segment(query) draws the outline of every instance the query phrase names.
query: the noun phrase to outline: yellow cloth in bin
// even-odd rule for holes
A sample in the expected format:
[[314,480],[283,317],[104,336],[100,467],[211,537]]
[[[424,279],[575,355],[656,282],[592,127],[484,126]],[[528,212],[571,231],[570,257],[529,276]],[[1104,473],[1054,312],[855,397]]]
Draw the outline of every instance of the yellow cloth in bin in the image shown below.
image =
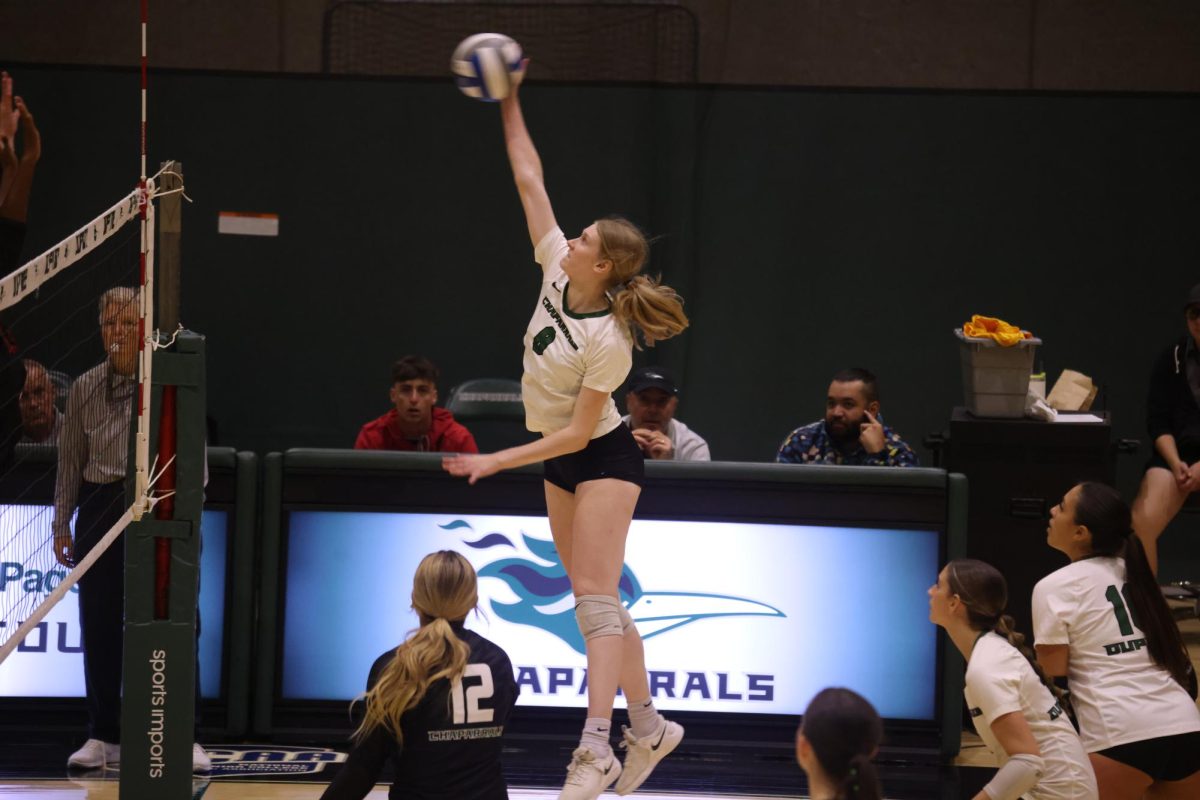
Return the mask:
[[1000,319],[978,315],[973,315],[970,321],[963,324],[963,332],[965,336],[976,338],[990,338],[996,341],[999,345],[1007,347],[1014,346],[1025,339],[1033,338],[1032,334]]

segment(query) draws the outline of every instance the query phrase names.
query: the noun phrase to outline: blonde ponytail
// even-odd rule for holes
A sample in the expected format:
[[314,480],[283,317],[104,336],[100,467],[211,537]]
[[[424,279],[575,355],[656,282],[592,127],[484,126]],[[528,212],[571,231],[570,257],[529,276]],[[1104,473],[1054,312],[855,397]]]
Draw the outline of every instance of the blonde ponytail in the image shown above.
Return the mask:
[[365,717],[354,735],[355,742],[361,742],[377,727],[382,726],[402,742],[401,719],[404,713],[420,703],[432,683],[442,678],[452,681],[461,678],[467,663],[470,648],[455,635],[448,621],[439,618],[420,628],[396,649],[393,659],[383,671],[375,686],[363,696],[365,703]]
[[629,328],[636,345],[638,332],[647,346],[653,346],[656,342],[675,336],[687,328],[689,322],[683,310],[682,300],[671,287],[659,284],[656,280],[644,275],[636,275],[614,294],[612,308],[614,317]]
[[461,622],[478,601],[474,567],[461,555],[452,551],[440,551],[424,557],[414,576],[412,597],[413,607],[422,618],[422,625],[397,648],[373,687],[358,699],[365,702],[365,717],[352,737],[359,743],[379,727],[383,727],[399,741],[403,741],[401,717],[421,702],[430,686],[443,678],[452,683],[463,676],[471,649],[454,631],[451,622]]
[[675,290],[641,273],[648,256],[648,245],[642,232],[629,221],[619,218],[597,220],[601,255],[613,264],[612,311],[615,318],[629,329],[636,347],[639,332],[643,342],[648,346],[681,333],[690,324],[683,310],[683,302]]

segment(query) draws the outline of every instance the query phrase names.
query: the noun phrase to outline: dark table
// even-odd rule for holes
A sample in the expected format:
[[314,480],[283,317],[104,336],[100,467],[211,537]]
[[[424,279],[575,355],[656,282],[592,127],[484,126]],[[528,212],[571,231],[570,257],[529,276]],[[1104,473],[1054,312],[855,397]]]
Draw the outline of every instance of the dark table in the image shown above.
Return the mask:
[[946,469],[968,476],[968,514],[967,555],[997,566],[1009,582],[1009,612],[1015,619],[1019,630],[1032,638],[1031,591],[1039,579],[1068,563],[1067,557],[1045,544],[1049,511],[1074,484],[1085,479],[1115,483],[1115,451],[1108,412],[1095,412],[1101,422],[1049,422],[1020,418],[1013,419],[976,417],[960,406],[953,410],[945,453]]

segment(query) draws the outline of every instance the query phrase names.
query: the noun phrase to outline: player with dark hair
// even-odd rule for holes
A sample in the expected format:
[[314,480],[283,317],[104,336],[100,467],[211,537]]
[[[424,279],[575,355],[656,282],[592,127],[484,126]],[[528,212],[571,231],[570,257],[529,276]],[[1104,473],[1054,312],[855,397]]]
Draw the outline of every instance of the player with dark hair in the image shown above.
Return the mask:
[[[568,240],[558,225],[545,186],[540,158],[528,133],[515,90],[500,103],[507,152],[543,280],[525,338],[522,391],[528,429],[543,435],[540,440],[487,455],[448,457],[443,464],[451,474],[467,477],[471,483],[504,469],[545,461],[545,497],[552,535],[575,595],[576,617],[586,645],[588,716],[560,798],[564,800],[593,800],[615,781],[618,795],[634,791],[683,737],[682,727],[659,716],[651,699],[641,637],[621,600],[618,587],[624,560],[625,542],[644,477],[643,456],[611,397],[629,373],[636,334],[648,344],[680,333],[688,325],[677,293],[642,273],[649,247],[639,229],[624,219],[602,219],[587,226],[577,238]],[[612,709],[618,685],[627,699],[632,730],[625,731],[626,758],[623,769],[610,747]]]
[[882,789],[872,760],[876,754],[882,739],[882,721],[873,706],[864,698],[851,690],[843,688],[826,688],[819,692],[808,705],[797,732],[796,745],[797,760],[807,776],[809,795],[814,800],[882,800]]
[[976,731],[1001,763],[1000,769],[974,800],[1097,800],[1096,779],[1087,756],[1060,703],[1058,690],[1039,667],[1022,634],[1015,630],[1012,617],[1004,613],[1007,602],[1007,585],[999,570],[984,562],[971,559],[959,559],[949,562],[929,591],[931,621],[943,628],[967,661],[964,693]]
[[399,647],[380,656],[370,670],[363,719],[354,736],[356,744],[338,775],[321,797],[325,800],[360,800],[372,790],[385,762],[391,758],[396,776],[388,797],[428,800],[507,800],[508,794],[500,763],[502,732],[519,693],[509,658],[501,648],[463,626],[466,615],[478,605],[477,580],[474,568],[460,553],[442,550],[424,557],[413,578],[412,605],[421,623]]
[[1087,482],[1074,486],[1052,510],[1047,544],[1067,555],[1073,562],[1042,579],[1034,588],[1032,605],[1038,661],[1050,677],[1067,676],[1081,738],[1093,764],[1102,800],[1200,797],[1200,713],[1195,704],[1195,676],[1176,623],[1150,570],[1140,539],[1133,534],[1130,509],[1115,489],[1101,483]]

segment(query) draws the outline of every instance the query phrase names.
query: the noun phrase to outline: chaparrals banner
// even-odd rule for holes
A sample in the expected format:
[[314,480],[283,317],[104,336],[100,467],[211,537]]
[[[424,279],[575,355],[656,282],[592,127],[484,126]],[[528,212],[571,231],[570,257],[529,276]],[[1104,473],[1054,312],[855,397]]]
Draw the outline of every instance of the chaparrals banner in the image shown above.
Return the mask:
[[[928,620],[927,588],[937,576],[938,536],[935,531],[635,519],[628,540],[619,593],[644,638],[652,691],[657,707],[673,710],[799,715],[817,690],[832,685],[851,687],[870,699],[885,718],[933,720],[936,690],[936,629]],[[586,706],[586,673],[583,643],[576,626],[573,595],[544,517],[321,511],[296,511],[289,514],[281,687],[285,699],[349,700],[363,691],[369,668],[379,655],[395,647],[418,622],[411,608],[411,578],[421,558],[433,551],[452,548],[467,557],[479,572],[480,612],[469,616],[466,625],[504,648],[513,662],[524,706]]]

